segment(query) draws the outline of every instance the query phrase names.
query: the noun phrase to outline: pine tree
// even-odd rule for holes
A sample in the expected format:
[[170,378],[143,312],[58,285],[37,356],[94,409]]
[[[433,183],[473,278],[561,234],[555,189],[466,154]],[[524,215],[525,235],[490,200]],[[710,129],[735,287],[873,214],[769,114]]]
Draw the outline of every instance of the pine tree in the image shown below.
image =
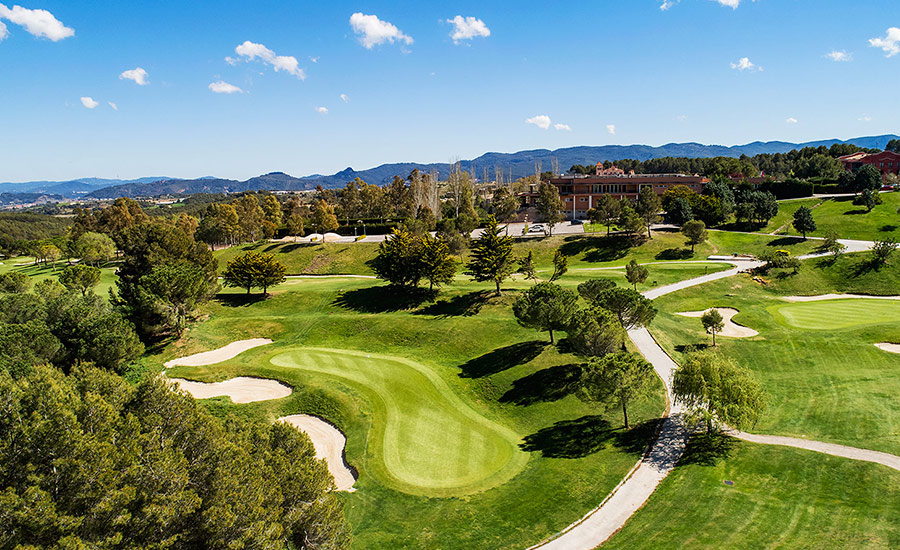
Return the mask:
[[457,260],[453,258],[447,243],[439,237],[432,237],[426,234],[421,241],[421,252],[419,256],[422,276],[429,282],[429,290],[433,290],[435,286],[439,287],[444,284],[448,284],[452,282],[457,270]]
[[479,282],[491,281],[495,283],[497,296],[501,295],[500,285],[513,270],[514,265],[513,248],[513,241],[511,237],[502,235],[502,231],[494,217],[490,216],[482,234],[471,245],[471,259],[467,266],[466,274],[472,276],[472,280]]

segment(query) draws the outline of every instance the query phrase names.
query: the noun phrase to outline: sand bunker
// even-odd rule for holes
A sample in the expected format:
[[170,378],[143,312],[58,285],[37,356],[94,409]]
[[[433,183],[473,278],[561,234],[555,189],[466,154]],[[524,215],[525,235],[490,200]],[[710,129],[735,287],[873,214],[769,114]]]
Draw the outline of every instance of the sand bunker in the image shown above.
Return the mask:
[[170,379],[197,399],[203,399],[221,396],[228,396],[235,404],[240,404],[281,398],[286,397],[292,393],[292,388],[275,380],[247,377],[237,377],[222,382],[212,383],[204,383],[174,378]]
[[344,452],[346,444],[346,438],[339,430],[332,425],[317,417],[308,415],[298,414],[280,418],[279,421],[283,421],[306,433],[310,438],[315,449],[316,457],[325,460],[329,471],[333,477],[338,491],[344,491],[351,492],[355,491],[354,484],[356,480],[354,473],[348,466],[344,458]]
[[875,346],[887,352],[900,354],[900,344],[888,343],[876,343]]
[[813,296],[792,296],[782,297],[783,300],[790,302],[807,302],[827,300],[848,299],[867,299],[890,300],[900,300],[900,296],[880,296],[851,294],[833,294],[828,294]]
[[[739,311],[732,308],[711,308],[717,310],[723,318],[724,324],[723,330],[716,335],[721,336],[737,338],[743,338],[752,337],[758,335],[758,331],[734,323],[732,319]],[[688,312],[681,312],[676,314],[686,317],[700,318],[707,310],[702,311]]]
[[219,363],[233,358],[245,351],[256,347],[272,343],[272,340],[265,338],[255,338],[233,342],[221,348],[184,357],[171,360],[163,364],[167,368],[178,366],[204,366]]

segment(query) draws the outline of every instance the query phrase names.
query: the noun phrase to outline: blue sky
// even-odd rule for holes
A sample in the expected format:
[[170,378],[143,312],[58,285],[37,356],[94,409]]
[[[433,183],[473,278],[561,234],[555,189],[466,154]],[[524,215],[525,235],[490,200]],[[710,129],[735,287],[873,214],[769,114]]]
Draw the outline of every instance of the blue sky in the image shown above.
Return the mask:
[[472,158],[485,152],[590,145],[694,141],[729,145],[758,140],[801,141],[899,132],[900,114],[896,99],[900,73],[900,4],[894,0],[843,2],[836,0],[602,0],[571,2],[324,2],[278,1],[154,2],[29,0],[20,8],[0,2],[0,127],[0,181],[59,180],[81,177],[216,176],[243,179],[274,170],[301,176],[400,161],[445,162],[453,158]]

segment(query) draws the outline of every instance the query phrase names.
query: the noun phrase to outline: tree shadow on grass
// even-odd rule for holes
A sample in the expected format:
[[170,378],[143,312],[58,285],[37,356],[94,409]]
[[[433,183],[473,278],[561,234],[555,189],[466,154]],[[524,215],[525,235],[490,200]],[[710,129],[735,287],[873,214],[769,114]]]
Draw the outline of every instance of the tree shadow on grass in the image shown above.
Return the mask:
[[693,435],[687,445],[684,453],[678,465],[690,465],[694,464],[704,466],[716,466],[720,461],[729,457],[734,447],[736,439],[720,433],[707,434],[706,433]]
[[428,290],[419,288],[413,289],[402,289],[389,286],[373,286],[340,293],[334,300],[334,305],[361,313],[383,313],[408,310],[418,307],[423,303],[432,300],[436,293]]
[[642,455],[655,432],[659,419],[650,420],[634,426],[630,430],[614,429],[609,421],[598,415],[591,415],[572,420],[560,421],[524,438],[519,448],[528,452],[541,452],[544,458],[583,458],[604,449],[611,444],[630,454]]
[[668,248],[656,254],[655,259],[663,261],[676,260],[684,260],[692,258],[695,254],[688,248]]
[[459,376],[465,378],[479,378],[495,374],[516,366],[530,362],[542,353],[546,345],[544,341],[531,341],[519,343],[496,349],[481,356],[473,359],[460,366],[461,371]]
[[880,233],[881,232],[892,232],[897,230],[899,226],[895,225],[884,225],[879,228]]
[[635,243],[631,237],[622,235],[612,235],[602,237],[574,236],[566,237],[559,249],[565,255],[571,257],[584,253],[584,261],[591,262],[608,262],[624,258]]
[[500,402],[526,406],[540,402],[550,402],[559,400],[573,393],[581,379],[582,369],[580,364],[570,364],[544,369],[519,379],[513,382],[513,387],[500,398]]
[[247,307],[267,299],[269,297],[259,292],[258,293],[248,294],[243,293],[239,294],[225,294],[221,293],[216,295],[215,300],[225,307]]
[[842,215],[861,215],[866,214],[870,211],[868,211],[863,208],[864,209],[858,209],[845,211]]
[[766,244],[767,246],[774,247],[780,247],[791,246],[799,244],[805,241],[802,237],[780,237],[782,238],[774,239]]
[[706,343],[698,343],[700,344],[695,344],[679,345],[675,346],[675,350],[679,353],[690,353],[702,351],[707,349],[711,346]]
[[443,299],[420,309],[414,312],[415,315],[426,315],[442,317],[469,316],[473,316],[478,314],[483,306],[490,300],[494,293],[487,291],[474,291],[469,293],[455,296],[448,299]]

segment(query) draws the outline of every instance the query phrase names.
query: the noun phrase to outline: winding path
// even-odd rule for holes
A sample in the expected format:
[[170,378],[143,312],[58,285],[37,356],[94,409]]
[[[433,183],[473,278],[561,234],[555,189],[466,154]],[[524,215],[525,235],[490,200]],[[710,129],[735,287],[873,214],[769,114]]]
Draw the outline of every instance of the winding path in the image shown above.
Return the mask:
[[[659,434],[642,458],[619,485],[609,494],[599,506],[549,540],[529,548],[529,550],[592,550],[601,545],[625,525],[629,518],[643,506],[659,484],[674,468],[683,453],[691,433],[683,421],[680,405],[674,402],[671,385],[672,375],[677,366],[673,359],[662,349],[646,328],[628,330],[629,337],[643,356],[650,362],[665,385],[669,407],[662,421]],[[731,435],[750,442],[793,447],[851,459],[877,463],[900,471],[900,457],[891,454],[827,443],[780,436],[760,435],[731,431]],[[723,260],[736,265],[732,269],[666,285],[644,292],[644,296],[651,299],[694,286],[729,277],[762,264],[757,260],[737,258]],[[847,247],[847,253],[868,250],[874,242],[841,240]],[[799,257],[805,259],[823,256],[817,253]]]

